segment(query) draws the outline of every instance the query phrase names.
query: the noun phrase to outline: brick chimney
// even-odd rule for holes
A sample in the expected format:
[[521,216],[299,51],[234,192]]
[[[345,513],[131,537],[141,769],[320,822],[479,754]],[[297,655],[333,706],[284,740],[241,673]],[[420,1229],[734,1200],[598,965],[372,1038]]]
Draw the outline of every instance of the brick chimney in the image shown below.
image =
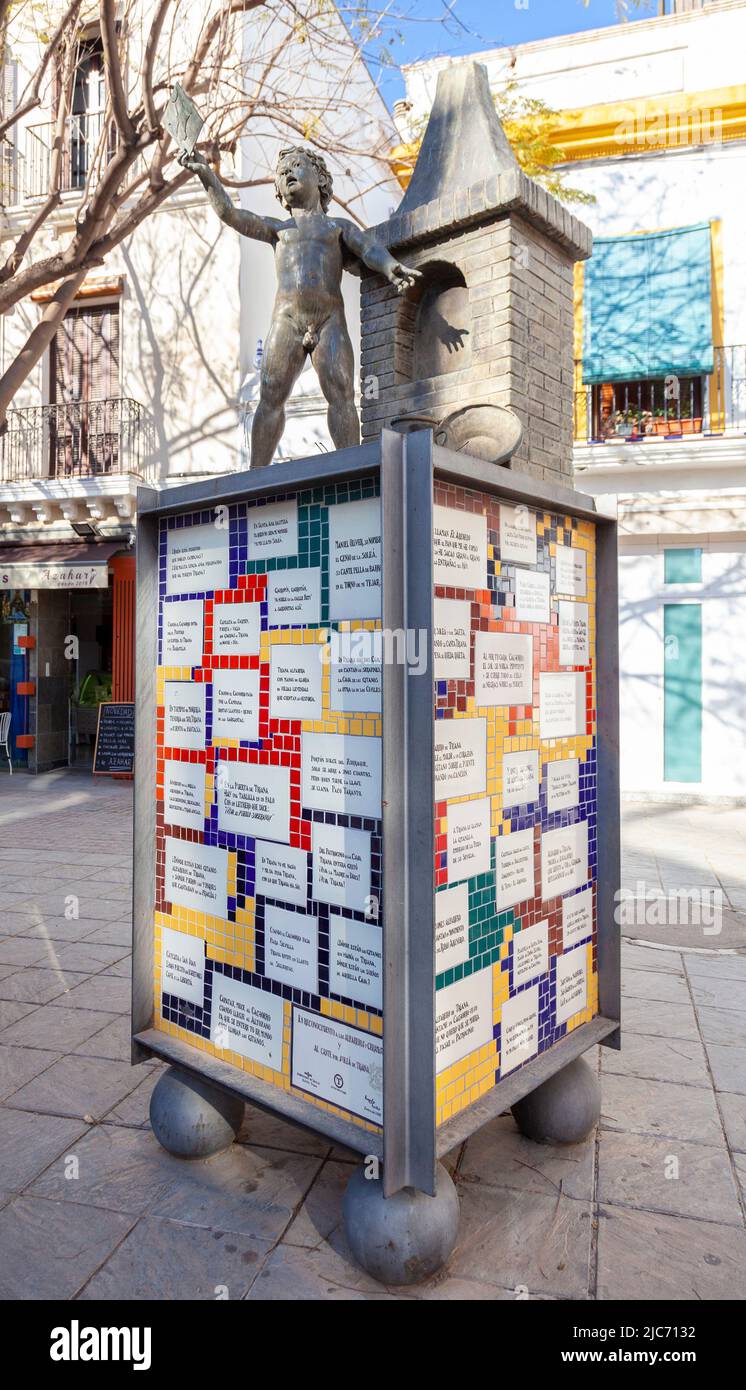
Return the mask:
[[397,210],[375,233],[400,260],[424,273],[416,289],[401,297],[377,275],[365,272],[361,292],[362,370],[362,435],[369,440],[388,425],[405,430],[431,424],[438,442],[543,478],[568,482],[572,476],[573,352],[573,262],[591,255],[591,232],[519,168],[497,116],[484,65],[469,61],[450,65],[440,73],[433,107],[411,181]]

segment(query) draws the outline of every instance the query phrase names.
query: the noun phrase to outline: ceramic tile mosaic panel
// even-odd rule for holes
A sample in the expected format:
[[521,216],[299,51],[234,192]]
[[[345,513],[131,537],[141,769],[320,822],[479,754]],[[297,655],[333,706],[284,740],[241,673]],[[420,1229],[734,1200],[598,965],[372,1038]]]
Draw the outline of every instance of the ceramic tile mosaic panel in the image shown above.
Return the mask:
[[434,539],[435,845],[436,991],[436,1102],[440,1125],[599,1011],[596,947],[596,841],[595,528],[591,522],[524,507],[513,508],[477,491],[436,482]]
[[254,1076],[371,1130],[380,1130],[382,1099],[381,669],[376,637],[381,613],[380,502],[376,480],[362,480],[167,518],[161,522],[157,736],[157,839],[154,983],[155,1027]]

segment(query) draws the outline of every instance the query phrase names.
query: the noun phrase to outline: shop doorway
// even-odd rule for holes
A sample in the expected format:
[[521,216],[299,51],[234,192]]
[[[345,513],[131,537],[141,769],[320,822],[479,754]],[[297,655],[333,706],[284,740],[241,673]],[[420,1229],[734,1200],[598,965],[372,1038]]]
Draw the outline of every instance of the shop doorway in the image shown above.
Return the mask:
[[[27,700],[22,693],[27,676],[28,649],[21,645],[21,639],[28,637],[29,629],[28,592],[21,590],[11,589],[0,593],[0,714],[10,714],[10,724],[8,734],[8,745],[13,766],[24,767],[27,760],[27,750],[16,742],[27,734]],[[0,747],[0,774],[8,769],[4,743]]]
[[92,768],[99,704],[112,699],[112,593],[110,589],[70,590],[70,632],[75,639],[74,654],[73,685],[70,701],[70,765],[80,770]]

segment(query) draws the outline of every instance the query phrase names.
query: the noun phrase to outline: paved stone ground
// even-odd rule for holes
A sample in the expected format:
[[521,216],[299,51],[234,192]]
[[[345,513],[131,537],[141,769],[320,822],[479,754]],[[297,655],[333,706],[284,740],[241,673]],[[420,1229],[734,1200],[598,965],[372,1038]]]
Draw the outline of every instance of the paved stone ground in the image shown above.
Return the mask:
[[[746,948],[746,816],[743,808],[717,805],[693,807],[670,802],[629,801],[623,810],[623,882],[635,899],[634,912],[628,912],[624,924],[625,936],[661,944],[700,948]],[[694,890],[700,901],[699,921],[689,905],[686,923],[671,921],[670,897],[684,890]],[[707,909],[719,893],[722,906],[717,923],[709,923]]]
[[[426,1285],[403,1294],[380,1287],[355,1268],[340,1226],[341,1196],[355,1156],[249,1108],[240,1141],[229,1152],[204,1162],[178,1162],[159,1149],[147,1126],[148,1099],[159,1072],[155,1063],[131,1068],[127,1060],[131,788],[66,774],[0,782],[0,1298],[213,1299],[221,1286],[232,1299],[509,1299],[524,1285],[533,1297],[553,1299],[746,1298],[743,1194],[746,1178],[746,938],[728,953],[670,949],[625,945],[624,1049],[592,1058],[603,1074],[603,1118],[596,1138],[564,1151],[535,1145],[519,1136],[510,1117],[501,1117],[448,1157],[463,1205],[460,1241],[446,1271]],[[676,865],[699,883],[712,871],[727,887],[734,934],[746,891],[744,862],[734,814],[646,806],[627,807],[628,877],[677,881]],[[80,899],[77,921],[64,915],[68,895]]]

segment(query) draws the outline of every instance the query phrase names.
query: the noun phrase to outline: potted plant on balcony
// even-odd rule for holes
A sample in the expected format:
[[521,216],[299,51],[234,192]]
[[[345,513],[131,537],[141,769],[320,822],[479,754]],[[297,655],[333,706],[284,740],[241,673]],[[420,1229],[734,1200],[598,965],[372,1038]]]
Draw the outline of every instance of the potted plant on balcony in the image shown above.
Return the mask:
[[676,405],[669,405],[666,410],[666,418],[657,422],[659,428],[658,432],[670,436],[680,436],[684,434],[701,433],[702,427],[702,416],[691,416],[691,405],[688,403],[680,408]]

